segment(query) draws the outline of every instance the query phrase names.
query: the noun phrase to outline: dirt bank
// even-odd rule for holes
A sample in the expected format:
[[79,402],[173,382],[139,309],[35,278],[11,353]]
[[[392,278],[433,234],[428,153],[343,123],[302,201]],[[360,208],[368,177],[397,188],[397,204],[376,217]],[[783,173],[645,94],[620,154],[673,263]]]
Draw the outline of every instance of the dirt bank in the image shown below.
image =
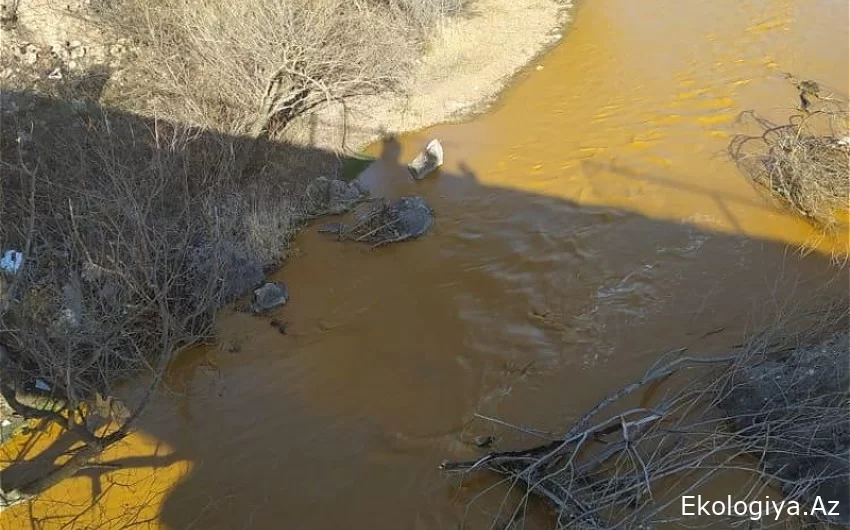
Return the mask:
[[339,104],[325,109],[303,123],[297,132],[299,140],[328,149],[357,150],[385,134],[394,134],[416,130],[440,123],[457,120],[488,107],[516,74],[538,56],[561,39],[562,29],[571,19],[573,4],[572,0],[479,0],[472,3],[467,14],[444,25],[423,56],[414,73],[399,92],[361,98],[346,105],[346,110]]

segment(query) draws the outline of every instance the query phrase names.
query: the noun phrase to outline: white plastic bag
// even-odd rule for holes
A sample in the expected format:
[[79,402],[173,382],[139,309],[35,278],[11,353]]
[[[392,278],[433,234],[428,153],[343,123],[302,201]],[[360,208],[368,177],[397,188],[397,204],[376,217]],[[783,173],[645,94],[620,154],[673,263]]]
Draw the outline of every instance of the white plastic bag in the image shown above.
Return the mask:
[[22,266],[24,256],[20,251],[12,250],[6,250],[2,258],[0,258],[0,270],[12,274],[16,274]]

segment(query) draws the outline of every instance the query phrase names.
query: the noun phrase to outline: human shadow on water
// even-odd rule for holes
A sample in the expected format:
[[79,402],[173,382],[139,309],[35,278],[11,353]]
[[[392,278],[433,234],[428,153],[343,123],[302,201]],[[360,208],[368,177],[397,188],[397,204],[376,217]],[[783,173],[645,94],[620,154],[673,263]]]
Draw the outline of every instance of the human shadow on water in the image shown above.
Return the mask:
[[[143,498],[156,507],[156,518],[144,524],[169,528],[456,529],[465,517],[484,522],[490,508],[467,514],[466,503],[479,493],[475,483],[460,486],[437,470],[440,460],[480,455],[474,437],[494,434],[493,425],[473,418],[479,413],[555,432],[612,390],[635,378],[664,351],[687,346],[693,355],[727,352],[744,338],[753,324],[790,305],[805,306],[815,296],[847,301],[845,274],[828,257],[813,253],[801,259],[783,243],[713,232],[691,224],[654,219],[612,207],[586,206],[566,199],[485,184],[474,169],[448,154],[447,166],[421,182],[410,178],[404,162],[425,144],[424,140],[388,138],[380,157],[359,177],[378,196],[422,195],[436,212],[436,224],[421,238],[375,250],[324,236],[312,224],[295,240],[296,253],[277,275],[288,283],[292,301],[269,316],[256,317],[225,309],[220,316],[218,344],[201,347],[178,360],[114,463],[105,454],[102,464],[134,465],[136,475],[157,473],[180,460],[190,468],[164,495]],[[334,166],[336,155],[315,149],[262,141],[270,159]],[[496,443],[499,449],[530,445],[527,438],[499,431]],[[112,488],[118,502],[94,495],[104,514],[133,501]],[[101,481],[125,471],[107,466],[85,470]],[[21,94],[41,111],[68,104]],[[169,448],[168,457],[155,457],[141,438]],[[286,335],[269,325],[270,318],[289,322]],[[34,527],[41,516],[12,511]],[[146,119],[129,117],[148,127]]]

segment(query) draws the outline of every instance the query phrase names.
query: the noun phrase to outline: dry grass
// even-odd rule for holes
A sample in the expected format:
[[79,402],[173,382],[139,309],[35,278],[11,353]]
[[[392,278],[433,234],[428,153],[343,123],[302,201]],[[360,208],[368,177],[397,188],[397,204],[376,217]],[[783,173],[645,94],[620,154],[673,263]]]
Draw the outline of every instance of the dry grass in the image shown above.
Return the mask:
[[[769,191],[785,205],[816,224],[827,229],[834,228],[837,222],[836,214],[848,210],[850,198],[850,139],[848,135],[847,104],[828,98],[819,98],[801,93],[806,108],[783,124],[776,124],[751,112],[747,113],[761,130],[759,136],[737,135],[730,144],[730,154],[739,167],[757,183]],[[808,99],[815,99],[814,105]]]
[[[541,498],[556,510],[552,528],[652,528],[663,522],[693,526],[701,521],[682,516],[681,496],[698,494],[707,483],[726,475],[733,499],[763,502],[771,487],[780,489],[786,501],[796,500],[808,506],[818,494],[825,500],[842,501],[841,516],[847,519],[848,470],[846,448],[850,441],[850,421],[846,414],[850,368],[845,361],[848,342],[846,302],[839,309],[808,315],[820,323],[815,333],[799,335],[786,334],[785,322],[755,337],[738,352],[726,358],[681,357],[679,351],[660,359],[640,380],[613,393],[549,443],[528,450],[491,453],[473,462],[443,463],[443,470],[464,475],[486,469],[503,476],[499,483],[508,491],[493,518],[495,527],[521,527],[531,497]],[[715,517],[702,523],[727,528],[744,520],[733,515],[727,518]],[[762,521],[763,527],[787,524],[771,517]],[[646,393],[638,405],[631,396]]]

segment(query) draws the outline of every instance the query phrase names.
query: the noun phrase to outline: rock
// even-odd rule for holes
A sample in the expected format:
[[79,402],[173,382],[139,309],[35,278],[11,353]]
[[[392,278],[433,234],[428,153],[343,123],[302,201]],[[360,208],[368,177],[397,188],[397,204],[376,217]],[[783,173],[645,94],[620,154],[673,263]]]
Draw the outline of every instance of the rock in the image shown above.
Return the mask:
[[287,334],[288,323],[286,322],[280,321],[276,319],[271,319],[270,324],[273,328],[277,329],[279,333],[283,334]]
[[425,148],[408,166],[410,172],[414,179],[422,179],[435,170],[443,164],[443,149],[441,144],[438,139],[434,139],[429,142]]
[[421,236],[432,226],[434,217],[433,212],[422,197],[416,196],[402,198],[390,207],[390,216],[398,219],[398,231],[407,238],[411,238]]
[[491,446],[495,442],[495,438],[490,435],[480,435],[482,436],[477,436],[473,439],[473,443],[476,447],[481,448],[487,448]]
[[368,192],[358,181],[348,182],[336,179],[329,179],[325,177],[319,177],[309,184],[305,192],[305,211],[309,216],[330,215],[345,213],[368,196]]
[[250,307],[250,311],[256,314],[265,313],[285,304],[288,300],[288,289],[283,283],[273,282],[269,282],[254,291],[253,298]]

